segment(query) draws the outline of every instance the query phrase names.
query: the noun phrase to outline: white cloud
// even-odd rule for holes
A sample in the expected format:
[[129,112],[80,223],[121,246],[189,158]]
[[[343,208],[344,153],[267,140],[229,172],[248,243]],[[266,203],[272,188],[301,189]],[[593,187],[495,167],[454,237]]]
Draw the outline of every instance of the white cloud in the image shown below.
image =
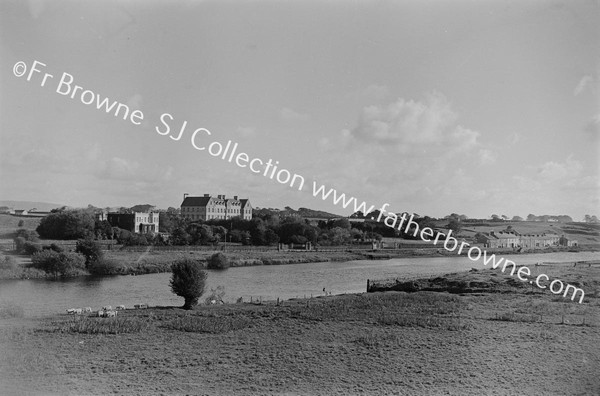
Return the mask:
[[593,82],[593,78],[589,75],[584,75],[581,79],[577,85],[574,90],[574,95],[576,96],[580,94]]
[[389,89],[387,86],[375,84],[371,84],[364,90],[363,95],[369,100],[377,102],[386,99],[389,93]]
[[513,145],[517,144],[520,140],[521,137],[520,134],[516,133],[512,133],[509,137],[509,142],[512,146]]
[[256,128],[252,127],[238,127],[237,130],[236,130],[239,135],[243,137],[255,137],[256,135]]
[[283,121],[290,122],[301,122],[306,121],[310,119],[310,116],[306,114],[300,113],[287,107],[283,107],[280,111],[280,116]]
[[480,149],[478,155],[479,153],[479,161],[481,165],[488,165],[496,162],[497,158],[496,154],[491,151],[492,150],[486,149]]
[[551,181],[557,181],[568,177],[571,178],[577,177],[581,172],[584,166],[580,162],[569,157],[565,162],[561,163],[556,162],[552,161],[547,162],[538,168],[538,173],[544,180]]
[[593,117],[592,118],[585,127],[584,130],[592,134],[593,135],[598,135],[600,132],[600,114],[598,114]]

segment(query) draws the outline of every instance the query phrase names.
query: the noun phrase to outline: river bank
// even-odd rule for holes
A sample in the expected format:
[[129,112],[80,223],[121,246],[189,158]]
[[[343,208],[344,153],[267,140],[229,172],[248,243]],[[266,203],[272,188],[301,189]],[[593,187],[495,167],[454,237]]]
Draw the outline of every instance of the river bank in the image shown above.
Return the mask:
[[[262,265],[279,265],[326,262],[341,262],[359,260],[386,260],[398,258],[425,258],[458,256],[456,253],[449,252],[442,248],[435,249],[430,248],[391,249],[373,250],[339,249],[335,250],[289,251],[268,250],[264,251],[250,250],[225,251],[221,250],[180,250],[168,251],[154,250],[150,248],[141,251],[125,249],[104,251],[103,270],[102,275],[138,275],[170,272],[172,263],[178,259],[184,257],[196,259],[206,267],[206,260],[215,253],[220,252],[226,255],[229,260],[231,267],[238,267]],[[9,254],[5,252],[0,252],[0,279],[22,279],[51,278],[51,276],[40,270],[32,267],[29,256]],[[582,249],[549,248],[517,252],[511,249],[490,249],[489,252],[501,255],[517,255],[540,254],[563,252],[579,252],[598,251],[594,248]],[[81,271],[75,276],[83,276],[90,275],[88,271]],[[466,251],[460,256],[466,257]]]
[[[58,315],[48,318],[22,318],[17,313],[0,318],[0,381],[6,394],[104,394],[135,395],[174,394],[231,395],[375,395],[382,394],[415,395],[447,394],[452,395],[567,394],[594,395],[600,393],[600,379],[597,375],[600,364],[600,303],[597,297],[582,305],[547,293],[530,294],[526,287],[499,293],[479,293],[464,295],[429,292],[379,292],[290,300],[280,303],[204,305],[188,312],[175,307],[157,307],[145,310],[125,310],[113,319]],[[579,277],[599,282],[598,268],[571,268],[563,280],[573,282]],[[468,281],[492,280],[494,271],[466,274]]]

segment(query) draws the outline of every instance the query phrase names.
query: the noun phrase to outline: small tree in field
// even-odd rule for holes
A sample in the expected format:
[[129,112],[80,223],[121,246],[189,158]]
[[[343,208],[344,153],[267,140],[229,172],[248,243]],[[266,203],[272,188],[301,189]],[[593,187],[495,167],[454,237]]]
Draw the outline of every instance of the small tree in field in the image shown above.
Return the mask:
[[174,262],[171,268],[172,268],[172,277],[170,281],[170,285],[173,293],[184,298],[185,302],[182,308],[188,310],[197,305],[200,297],[204,292],[205,284],[207,273],[202,270],[202,266],[199,262],[186,258]]
[[229,268],[230,264],[228,258],[222,253],[218,252],[209,257],[207,267],[210,269],[223,270]]

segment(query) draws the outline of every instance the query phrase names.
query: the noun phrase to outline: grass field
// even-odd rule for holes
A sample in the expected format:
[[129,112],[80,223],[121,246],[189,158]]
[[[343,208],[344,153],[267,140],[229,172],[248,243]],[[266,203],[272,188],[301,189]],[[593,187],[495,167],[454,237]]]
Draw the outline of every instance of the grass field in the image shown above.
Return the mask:
[[[578,304],[544,293],[531,293],[525,288],[501,293],[482,293],[463,295],[429,292],[410,293],[392,292],[324,297],[260,304],[233,304],[202,306],[190,311],[169,307],[122,311],[117,318],[93,318],[62,315],[48,318],[23,318],[16,307],[3,309],[7,313],[0,321],[0,378],[4,394],[110,394],[133,395],[182,394],[219,395],[504,395],[521,394],[566,395],[597,395],[600,390],[600,298],[591,298],[586,304]],[[600,267],[587,267],[563,272],[566,282],[582,278],[600,283]],[[472,281],[491,281],[491,275],[471,272]]]

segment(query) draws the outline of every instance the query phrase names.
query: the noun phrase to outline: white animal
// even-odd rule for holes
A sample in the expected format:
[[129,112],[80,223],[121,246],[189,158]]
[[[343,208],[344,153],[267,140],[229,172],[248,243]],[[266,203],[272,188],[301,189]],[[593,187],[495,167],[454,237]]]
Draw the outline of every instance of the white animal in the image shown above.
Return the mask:
[[68,309],[66,310],[67,314],[74,315],[75,313],[75,309],[73,308]]
[[124,305],[118,305],[117,307],[116,305],[116,310],[124,310],[126,309]]
[[112,309],[112,307],[110,306],[106,306],[102,307],[102,310],[107,311],[113,310]]
[[104,317],[105,313],[105,311],[103,310],[98,310],[97,312],[97,316],[100,317]]
[[139,309],[146,309],[148,308],[147,304],[136,304],[135,303],[134,308]]
[[114,311],[110,310],[105,312],[106,317],[116,317],[117,315],[117,311]]
[[87,313],[91,313],[92,312],[92,308],[90,307],[85,307],[84,309],[83,307],[83,312]]

